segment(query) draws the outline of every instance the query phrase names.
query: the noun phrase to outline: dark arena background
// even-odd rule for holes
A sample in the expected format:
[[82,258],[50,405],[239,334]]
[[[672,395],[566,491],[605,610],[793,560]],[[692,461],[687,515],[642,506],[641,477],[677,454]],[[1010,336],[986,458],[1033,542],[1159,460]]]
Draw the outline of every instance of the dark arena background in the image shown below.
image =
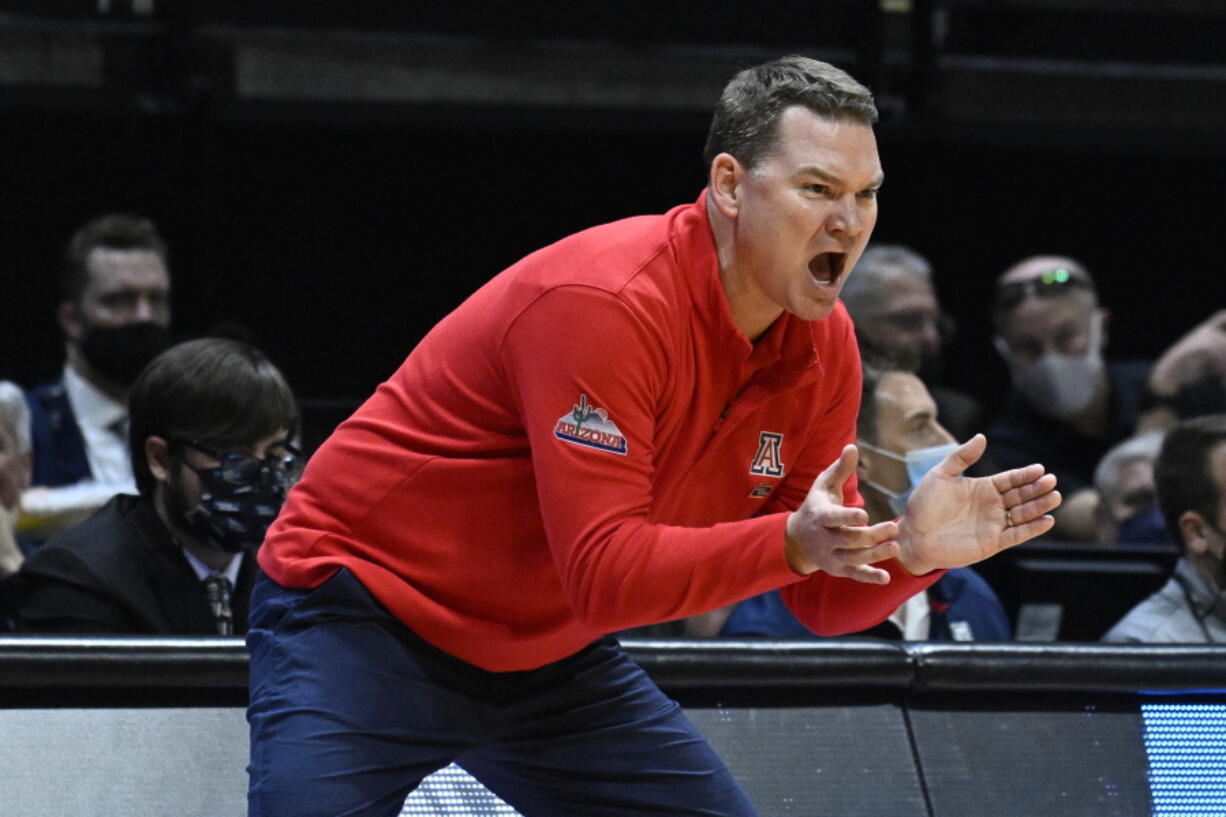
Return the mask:
[[[72,230],[101,211],[135,211],[154,218],[171,244],[176,334],[185,338],[224,328],[261,344],[285,371],[304,405],[308,450],[393,370],[426,331],[486,280],[529,251],[584,227],[693,200],[705,184],[701,150],[710,111],[723,84],[738,67],[796,52],[837,63],[874,89],[883,115],[877,131],[886,177],[875,241],[910,244],[933,261],[940,297],[956,328],[947,352],[946,380],[996,409],[1008,378],[992,348],[988,314],[992,279],[1015,260],[1038,252],[1066,253],[1087,263],[1111,312],[1108,357],[1150,359],[1226,303],[1221,244],[1226,216],[1226,4],[1218,0],[632,0],[606,3],[353,0],[320,4],[281,0],[0,0],[0,233],[5,239],[0,377],[30,386],[56,373],[64,355],[54,318],[57,257]],[[971,816],[1226,815],[1226,648],[1105,647],[1086,643],[1165,576],[1172,554],[1138,551],[1122,566],[1048,542],[986,570],[1014,615],[1027,601],[1078,610],[1060,642],[943,646],[850,641],[827,644],[636,642],[632,650],[711,738],[765,815]],[[0,811],[4,817],[108,814],[228,817],[245,811],[245,652],[237,639],[36,639],[0,636]],[[405,805],[410,814],[513,815],[457,768],[438,774]]]

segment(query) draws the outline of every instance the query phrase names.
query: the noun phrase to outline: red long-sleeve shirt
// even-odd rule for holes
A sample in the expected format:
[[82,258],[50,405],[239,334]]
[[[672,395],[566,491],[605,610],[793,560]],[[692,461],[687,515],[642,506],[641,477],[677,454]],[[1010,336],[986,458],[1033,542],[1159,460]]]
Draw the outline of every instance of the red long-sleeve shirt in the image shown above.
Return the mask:
[[[735,328],[722,284],[704,197],[661,216],[637,217],[583,231],[532,254],[493,279],[432,330],[392,377],[316,451],[260,552],[259,563],[274,580],[291,587],[316,587],[342,566],[349,568],[380,601],[419,636],[465,661],[495,672],[533,668],[569,655],[606,632],[698,614],[783,585],[785,599],[801,620],[820,633],[848,632],[874,625],[934,577],[914,578],[891,562],[892,583],[884,588],[818,573],[804,580],[788,568],[784,553],[786,512],[800,504],[816,476],[854,439],[861,375],[852,325],[841,305],[825,320],[809,323],[784,314],[755,345]],[[844,489],[848,504],[860,504],[853,477]]]

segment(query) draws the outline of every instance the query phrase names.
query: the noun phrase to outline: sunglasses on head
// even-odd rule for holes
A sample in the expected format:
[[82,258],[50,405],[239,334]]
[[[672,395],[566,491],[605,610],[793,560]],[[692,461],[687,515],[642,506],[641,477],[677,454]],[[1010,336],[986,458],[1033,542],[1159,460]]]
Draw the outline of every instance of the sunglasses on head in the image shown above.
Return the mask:
[[1008,311],[1015,307],[1028,297],[1051,298],[1074,289],[1090,290],[1091,286],[1088,280],[1066,267],[1058,267],[1045,271],[1035,278],[998,285],[996,292],[996,311]]

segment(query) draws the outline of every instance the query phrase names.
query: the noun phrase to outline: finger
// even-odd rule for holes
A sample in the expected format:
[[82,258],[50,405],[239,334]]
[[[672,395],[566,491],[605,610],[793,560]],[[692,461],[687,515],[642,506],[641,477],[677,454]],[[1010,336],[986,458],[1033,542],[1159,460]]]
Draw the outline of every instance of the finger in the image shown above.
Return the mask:
[[1062,503],[1062,495],[1057,491],[1051,491],[1032,500],[1009,508],[1009,516],[1014,526],[1028,522],[1050,513]]
[[990,477],[993,484],[1002,495],[1015,488],[1019,488],[1030,483],[1037,481],[1043,474],[1045,470],[1041,464],[1033,464],[1024,467],[998,473]]
[[861,582],[882,585],[888,584],[891,578],[889,573],[882,569],[865,565],[852,568],[847,572],[846,577]]
[[976,434],[948,455],[934,470],[948,477],[955,477],[960,475],[968,468],[980,459],[986,449],[987,441],[983,434]]
[[863,548],[840,548],[834,551],[833,556],[845,565],[856,567],[868,565],[894,558],[899,555],[900,547],[897,542],[892,540]]
[[832,505],[819,511],[815,515],[814,521],[821,526],[830,528],[857,527],[867,526],[869,519],[867,513],[864,509],[851,506]]
[[1054,518],[1048,514],[1024,523],[1005,528],[1000,538],[1001,550],[1017,545],[1041,535],[1051,530],[1055,523]]
[[873,547],[892,540],[898,536],[899,531],[898,522],[888,521],[870,526],[845,526],[839,531],[841,539],[836,550],[859,550]]
[[1013,508],[1051,491],[1056,487],[1057,480],[1054,474],[1044,474],[1038,479],[1017,488],[1011,489],[1002,495],[1002,500],[1006,508]]
[[844,447],[839,457],[818,476],[813,487],[821,486],[825,490],[841,498],[843,486],[855,471],[858,463],[858,450],[854,444],[850,444]]

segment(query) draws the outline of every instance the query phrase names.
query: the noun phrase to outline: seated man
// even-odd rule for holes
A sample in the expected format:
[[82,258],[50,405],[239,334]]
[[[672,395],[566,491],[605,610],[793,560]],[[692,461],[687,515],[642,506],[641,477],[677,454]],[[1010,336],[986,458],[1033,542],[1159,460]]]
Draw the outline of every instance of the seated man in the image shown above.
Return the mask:
[[166,244],[151,221],[134,215],[111,214],[89,221],[72,236],[64,253],[59,274],[60,301],[56,314],[65,341],[66,361],[61,377],[31,389],[28,394],[34,455],[32,486],[23,500],[23,537],[38,542],[86,517],[116,493],[134,491],[128,448],[127,389],[147,363],[169,345],[170,285]]
[[1084,266],[1069,257],[1045,255],[1027,258],[1011,267],[998,278],[993,316],[996,348],[1009,367],[1013,390],[1004,412],[989,427],[991,468],[1010,468],[1022,463],[1041,462],[1057,477],[1066,499],[1054,514],[1053,537],[1082,541],[1094,541],[1097,497],[1092,485],[1093,470],[1110,447],[1140,430],[1163,425],[1150,417],[1156,406],[1175,407],[1171,423],[1192,404],[1188,393],[1226,358],[1226,337],[1222,330],[1226,315],[1214,316],[1171,346],[1154,367],[1146,361],[1105,361],[1103,354],[1108,345],[1110,312],[1100,306],[1093,280]]
[[1226,440],[1226,414],[1214,414],[1183,421],[1168,431],[1154,468],[1158,500],[1168,528],[1180,547],[1181,554],[1170,580],[1162,588],[1132,609],[1103,637],[1103,641],[1153,643],[1226,643]]
[[1159,453],[1164,435],[1164,431],[1154,430],[1135,435],[1112,447],[1094,469],[1094,484],[1097,495],[1096,542],[1106,545],[1154,544],[1171,542],[1157,502],[1153,471],[1153,464]]
[[[881,361],[865,362],[860,413],[857,421],[858,481],[871,524],[902,516],[911,493],[925,474],[958,445],[937,419],[937,406],[919,377]],[[862,635],[921,641],[1008,640],[1011,636],[1009,621],[1001,603],[987,583],[971,568],[949,570],[937,583],[903,603],[884,623]],[[791,614],[775,590],[737,604],[719,631],[720,636],[816,637]]]
[[274,365],[255,348],[237,341],[213,338],[182,343],[155,358],[133,385],[130,398],[131,456],[140,496],[119,494],[85,522],[42,545],[26,561],[17,577],[17,628],[22,631],[148,634],[225,634],[246,632],[249,594],[257,571],[254,555],[298,471],[299,461],[289,442],[298,425],[298,411],[289,386]]
[[893,356],[899,367],[916,372],[937,404],[943,424],[958,439],[965,439],[982,430],[983,411],[977,400],[970,395],[944,385],[942,345],[951,335],[952,325],[938,302],[930,262],[913,250],[902,245],[873,244],[866,249],[856,267],[856,274],[848,278],[840,296],[855,324],[857,333],[867,343]]

